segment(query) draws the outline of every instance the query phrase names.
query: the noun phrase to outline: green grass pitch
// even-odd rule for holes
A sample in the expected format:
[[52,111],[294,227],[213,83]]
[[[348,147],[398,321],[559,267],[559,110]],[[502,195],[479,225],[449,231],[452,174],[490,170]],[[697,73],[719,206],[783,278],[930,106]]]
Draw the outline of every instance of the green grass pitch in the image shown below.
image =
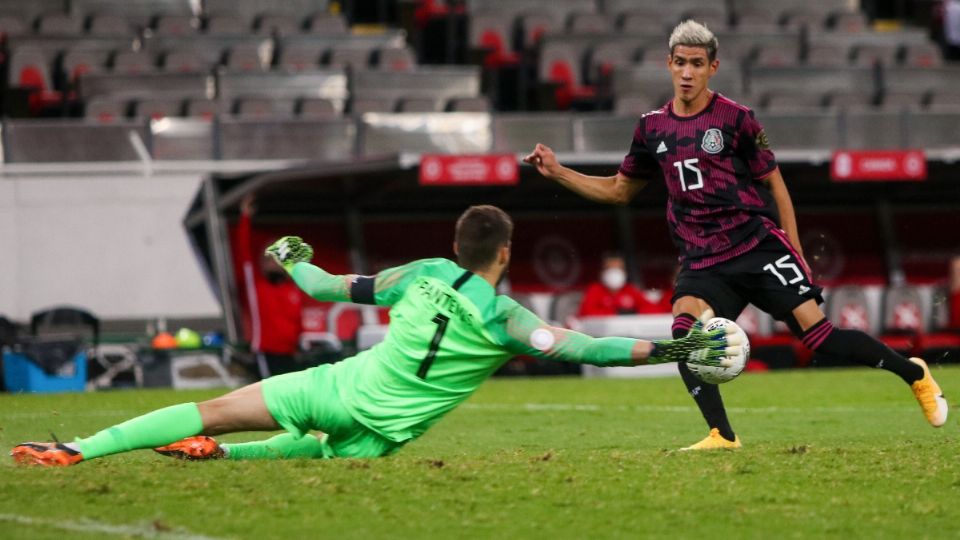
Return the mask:
[[[391,538],[577,538],[943,538],[960,536],[960,465],[957,409],[942,429],[929,428],[907,387],[891,374],[864,369],[746,374],[723,388],[732,419],[746,447],[742,451],[692,454],[672,451],[704,436],[707,431],[678,379],[625,380],[558,378],[493,380],[426,435],[393,457],[376,460],[181,463],[146,451],[113,456],[66,469],[18,468],[5,456],[0,469],[0,538]],[[24,440],[46,440],[51,430],[64,441],[168,404],[206,399],[220,392],[117,391],[68,395],[0,395],[0,444],[5,450]],[[949,399],[960,387],[960,368],[933,369]],[[227,440],[259,439],[264,434],[237,434]]]

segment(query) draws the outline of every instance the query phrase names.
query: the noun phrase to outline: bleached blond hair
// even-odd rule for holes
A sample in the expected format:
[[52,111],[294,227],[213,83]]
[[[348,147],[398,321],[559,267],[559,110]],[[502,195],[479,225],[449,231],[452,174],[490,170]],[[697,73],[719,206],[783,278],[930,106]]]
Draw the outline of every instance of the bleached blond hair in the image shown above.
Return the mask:
[[704,25],[693,20],[685,20],[676,26],[671,33],[668,43],[671,55],[672,55],[676,46],[702,47],[706,49],[707,55],[711,63],[716,57],[718,46],[718,41],[715,35]]

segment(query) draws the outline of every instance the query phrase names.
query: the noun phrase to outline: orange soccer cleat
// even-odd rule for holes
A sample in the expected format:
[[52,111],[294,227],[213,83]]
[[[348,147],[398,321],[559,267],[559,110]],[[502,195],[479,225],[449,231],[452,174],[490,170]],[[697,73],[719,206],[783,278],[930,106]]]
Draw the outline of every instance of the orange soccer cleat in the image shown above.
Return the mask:
[[58,442],[26,442],[16,446],[11,450],[10,454],[17,463],[23,465],[58,466],[66,466],[75,465],[84,459],[81,453]]
[[162,447],[153,449],[163,455],[179,459],[190,460],[221,459],[225,456],[224,450],[220,446],[214,438],[207,436],[192,436]]

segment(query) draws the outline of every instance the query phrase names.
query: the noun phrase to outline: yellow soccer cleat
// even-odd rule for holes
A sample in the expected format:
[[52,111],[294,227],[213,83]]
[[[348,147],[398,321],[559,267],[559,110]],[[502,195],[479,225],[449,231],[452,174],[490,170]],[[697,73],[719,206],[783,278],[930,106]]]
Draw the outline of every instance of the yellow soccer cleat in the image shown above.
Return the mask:
[[948,404],[939,386],[932,376],[925,361],[915,357],[908,360],[922,367],[924,375],[923,378],[911,384],[911,388],[916,398],[919,403],[928,422],[935,427],[939,427],[945,424],[948,416]]
[[730,441],[721,436],[717,428],[712,428],[708,436],[699,442],[687,447],[681,448],[680,451],[707,450],[732,450],[741,448],[742,445],[738,436],[736,436],[734,441]]

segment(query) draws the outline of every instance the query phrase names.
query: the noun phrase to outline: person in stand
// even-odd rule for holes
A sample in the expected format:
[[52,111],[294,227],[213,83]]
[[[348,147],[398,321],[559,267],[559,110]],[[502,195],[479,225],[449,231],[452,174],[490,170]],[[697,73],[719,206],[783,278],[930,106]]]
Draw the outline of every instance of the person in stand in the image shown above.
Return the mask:
[[303,330],[301,313],[304,301],[304,295],[279,264],[271,258],[254,249],[252,234],[252,218],[255,213],[255,199],[253,195],[248,195],[242,199],[237,230],[235,254],[240,264],[240,282],[241,298],[246,304],[244,323],[251,350],[254,355],[258,374],[263,379],[271,376],[298,370],[301,366],[294,360],[299,348],[299,339]]
[[669,313],[671,308],[667,302],[653,302],[638,288],[627,281],[626,265],[623,256],[618,253],[606,253],[603,257],[600,280],[588,285],[578,312],[578,317],[663,313]]
[[[946,423],[948,404],[923,359],[903,357],[864,332],[834,327],[821,310],[821,288],[814,284],[800,244],[792,202],[765,133],[752,110],[708,88],[709,79],[719,70],[718,40],[707,27],[689,19],[676,26],[669,37],[666,64],[672,78],[674,97],[661,107],[640,116],[630,148],[616,175],[606,177],[588,176],[561,165],[552,149],[539,143],[525,159],[543,175],[587,198],[604,203],[628,204],[649,181],[664,181],[668,189],[667,219],[682,262],[673,297],[673,336],[682,336],[707,310],[734,321],[749,302],[785,323],[807,348],[892,372],[909,385],[928,422],[936,428]],[[701,382],[682,361],[678,366],[683,380],[711,431],[707,437],[684,450],[732,449],[742,446],[730,423],[717,385]]]

